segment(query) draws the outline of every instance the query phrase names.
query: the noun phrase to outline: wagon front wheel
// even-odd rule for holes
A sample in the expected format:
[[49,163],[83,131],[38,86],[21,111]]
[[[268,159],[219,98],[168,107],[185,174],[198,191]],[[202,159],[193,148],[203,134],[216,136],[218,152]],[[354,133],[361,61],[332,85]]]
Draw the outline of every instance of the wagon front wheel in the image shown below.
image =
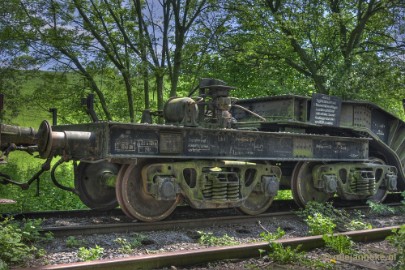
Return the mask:
[[141,161],[140,162],[132,164],[125,168],[125,171],[121,172],[117,181],[117,189],[118,201],[124,213],[131,218],[137,219],[142,221],[151,222],[162,220],[170,215],[181,201],[181,194],[177,195],[175,200],[158,200],[156,199],[145,191],[144,183],[141,172],[143,167],[149,163]]
[[294,200],[298,206],[303,207],[310,201],[315,201],[321,203],[323,203],[330,199],[333,195],[333,194],[326,193],[315,188],[312,173],[313,168],[320,163],[312,162],[298,162],[294,168],[291,180],[291,188]]

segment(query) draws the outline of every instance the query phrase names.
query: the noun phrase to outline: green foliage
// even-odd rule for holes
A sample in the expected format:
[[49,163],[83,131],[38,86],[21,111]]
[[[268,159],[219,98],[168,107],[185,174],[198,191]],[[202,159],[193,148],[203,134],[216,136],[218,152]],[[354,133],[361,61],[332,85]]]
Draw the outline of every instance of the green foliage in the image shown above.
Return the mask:
[[310,269],[335,269],[335,264],[329,261],[326,262],[318,259],[311,258],[311,259],[306,258],[302,260],[302,264]]
[[[36,193],[36,183],[33,183],[28,190],[24,190],[14,185],[0,186],[0,198],[10,198],[16,201],[16,204],[6,205],[0,205],[0,212],[5,213],[12,213],[47,210],[58,210],[81,209],[86,208],[77,195],[57,188],[51,181],[49,172],[45,172],[40,178],[40,192],[38,197]],[[31,178],[33,174],[40,170],[43,160],[39,161],[34,159],[27,159],[27,153],[11,153],[8,164],[2,165],[2,171],[8,174],[14,181],[24,182]],[[56,171],[56,176],[59,182],[66,186],[71,186],[74,178],[73,173],[72,164],[68,163],[60,166]]]
[[32,245],[35,242],[49,240],[49,236],[47,237],[42,237],[39,233],[39,227],[42,221],[40,220],[24,220],[21,225],[15,222],[10,219],[6,219],[0,223],[0,264],[8,264],[10,263],[15,264],[23,262],[35,256],[41,255],[43,251],[38,249]]
[[27,245],[23,240],[23,233],[20,228],[19,228],[14,225],[10,224],[8,220],[1,222],[0,231],[1,229],[0,238],[0,259],[6,263],[18,263],[22,262],[27,259],[31,258],[36,250],[35,248]]
[[97,245],[93,248],[90,248],[80,247],[78,251],[78,257],[83,261],[90,261],[100,259],[104,252],[104,248],[101,247]]
[[122,247],[119,248],[120,252],[127,254],[128,254],[132,253],[133,249],[138,247],[142,245],[142,240],[146,239],[145,238],[144,236],[140,234],[136,234],[136,235],[129,240],[128,240],[125,238],[118,238],[113,241],[117,243]]
[[400,229],[394,229],[393,231],[393,235],[388,236],[387,239],[397,250],[396,255],[396,263],[394,269],[404,269],[405,267],[405,225],[401,225]]
[[[270,250],[266,256],[267,257],[277,263],[286,264],[294,262],[301,261],[304,259],[304,252],[299,252],[300,246],[293,249],[289,246],[284,247],[283,245],[274,241],[281,238],[285,235],[285,231],[278,227],[276,233],[266,232],[262,232],[260,235],[264,240],[269,242]],[[262,250],[258,250],[262,254],[266,251]]]
[[270,259],[277,263],[284,264],[299,262],[303,260],[304,258],[304,252],[300,252],[301,245],[300,245],[295,248],[294,249],[289,246],[284,247],[281,243],[273,242],[272,242],[268,245],[270,245],[270,250],[268,254],[267,255]]
[[311,234],[316,232],[321,234],[330,232],[329,226],[334,226],[331,224],[335,224],[333,229],[346,230],[352,230],[367,229],[371,228],[371,225],[363,222],[362,217],[360,212],[355,212],[350,214],[344,210],[336,209],[330,202],[322,203],[312,201],[306,204],[305,209],[300,210],[296,213],[305,220],[312,231]]
[[4,262],[1,258],[0,261],[0,270],[8,270],[9,268],[6,262]]
[[84,240],[78,239],[73,236],[69,236],[66,240],[65,242],[67,247],[72,248],[79,247],[86,244],[86,241]]
[[343,235],[324,234],[323,237],[322,237],[325,243],[326,247],[330,248],[334,251],[340,254],[344,254],[348,255],[353,253],[353,242],[348,236],[344,235]]
[[226,234],[221,237],[214,236],[212,232],[210,232],[206,233],[201,231],[197,231],[200,236],[199,240],[197,241],[201,244],[209,246],[224,246],[235,245],[239,243],[234,239],[235,238],[229,236]]
[[346,228],[350,231],[357,230],[372,229],[372,225],[370,223],[366,223],[362,221],[357,219],[352,219],[346,226]]
[[386,205],[368,200],[367,203],[369,205],[371,212],[372,213],[380,215],[388,215],[395,214],[395,209]]
[[336,226],[331,218],[323,216],[321,213],[316,213],[312,216],[308,216],[305,220],[307,224],[309,227],[309,233],[312,235],[320,235],[333,232]]
[[41,225],[44,221],[41,219],[23,219],[22,224],[23,240],[26,242],[32,242],[30,243],[41,241],[49,241],[53,240],[53,235],[50,231],[43,236],[39,233],[39,229],[41,229]]
[[278,239],[284,236],[286,232],[279,227],[278,226],[276,233],[266,232],[264,232],[260,233],[260,237],[262,238],[266,241],[270,242]]
[[[401,45],[388,48],[382,44],[390,44],[390,40],[401,40],[402,31],[400,19],[403,8],[398,5],[385,5],[381,2],[374,2],[359,6],[350,1],[345,4],[335,5],[328,1],[303,1],[299,2],[287,1],[265,1],[258,3],[252,0],[236,1],[229,5],[237,22],[229,25],[229,31],[223,34],[219,40],[223,48],[217,58],[227,60],[215,65],[227,70],[219,72],[226,74],[242,88],[241,93],[248,88],[256,88],[252,94],[261,93],[265,91],[301,94],[309,94],[314,91],[327,93],[351,99],[365,99],[373,101],[395,113],[402,112],[399,95],[403,95],[403,61],[393,56],[395,51],[400,54],[404,51]],[[360,20],[351,14],[365,15]],[[362,46],[366,43],[372,45],[365,50]],[[347,42],[350,37],[355,38],[355,42]]]
[[275,200],[289,200],[293,199],[291,190],[279,190],[277,194],[274,199]]

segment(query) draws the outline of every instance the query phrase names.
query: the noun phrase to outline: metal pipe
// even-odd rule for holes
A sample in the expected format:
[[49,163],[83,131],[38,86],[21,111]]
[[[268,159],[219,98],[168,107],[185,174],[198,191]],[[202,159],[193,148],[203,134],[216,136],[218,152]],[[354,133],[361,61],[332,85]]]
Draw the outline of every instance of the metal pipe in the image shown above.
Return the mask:
[[247,112],[252,115],[262,120],[263,121],[267,121],[266,118],[265,118],[242,106],[235,104],[233,104],[232,107],[235,107],[240,109],[246,112]]
[[9,143],[13,143],[17,145],[35,145],[36,143],[36,136],[37,132],[34,128],[30,127],[22,127],[11,125],[4,124],[0,124],[0,128],[1,140],[0,144],[2,148],[7,147]]

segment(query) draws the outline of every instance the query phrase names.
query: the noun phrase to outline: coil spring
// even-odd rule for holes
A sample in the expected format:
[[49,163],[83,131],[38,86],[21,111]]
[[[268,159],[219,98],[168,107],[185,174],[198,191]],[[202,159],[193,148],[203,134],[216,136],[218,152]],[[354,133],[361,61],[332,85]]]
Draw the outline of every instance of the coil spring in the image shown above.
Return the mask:
[[226,174],[218,174],[220,175],[215,175],[214,179],[209,177],[205,177],[205,183],[202,192],[205,199],[216,200],[235,200],[239,199],[240,188],[239,187],[239,181],[231,182],[227,180]]
[[371,171],[356,171],[357,178],[356,176],[352,182],[351,180],[350,186],[351,190],[357,193],[358,194],[371,195],[375,193],[375,176],[373,172]]

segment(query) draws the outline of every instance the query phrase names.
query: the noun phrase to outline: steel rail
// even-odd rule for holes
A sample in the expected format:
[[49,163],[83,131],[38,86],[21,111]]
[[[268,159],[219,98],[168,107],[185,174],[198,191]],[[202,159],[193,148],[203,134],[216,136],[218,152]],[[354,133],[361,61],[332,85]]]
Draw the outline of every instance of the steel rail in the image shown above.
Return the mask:
[[[144,255],[115,259],[91,261],[92,262],[81,262],[66,264],[43,266],[37,269],[45,269],[52,270],[61,269],[76,269],[80,270],[89,269],[99,270],[108,269],[124,270],[129,269],[149,269],[176,266],[188,266],[215,261],[231,259],[239,259],[256,258],[260,256],[259,250],[264,250],[269,251],[269,245],[266,241],[260,243],[246,244],[234,246],[204,248],[196,250],[170,252],[151,255]],[[390,227],[340,233],[335,235],[345,235],[350,237],[353,241],[360,242],[365,242],[381,240],[392,234],[392,229],[397,229],[401,226],[392,226]],[[284,239],[274,241],[280,243],[284,246],[296,247],[301,244],[301,250],[308,250],[321,247],[325,244],[321,235],[313,236]]]
[[150,231],[179,229],[178,228],[186,229],[207,226],[211,226],[227,224],[250,224],[267,219],[279,216],[284,216],[282,217],[297,215],[293,212],[289,211],[287,212],[279,212],[263,214],[256,216],[245,216],[247,215],[239,216],[218,217],[204,218],[188,219],[176,220],[169,220],[151,223],[140,222],[122,223],[91,225],[81,225],[68,227],[64,226],[41,228],[40,233],[52,232],[55,237],[81,235],[114,233]]
[[[184,229],[188,229],[206,226],[233,224],[250,224],[276,217],[283,217],[294,216],[297,214],[293,211],[284,211],[280,212],[267,213],[255,216],[242,215],[238,215],[215,217],[194,218],[184,219],[166,220],[152,223],[136,222],[116,223],[87,225],[67,226],[55,226],[45,227],[38,231],[41,233],[51,232],[56,237],[98,234],[137,232],[156,231],[165,230],[171,230],[180,228]],[[344,209],[365,209],[370,208],[367,206],[357,206],[353,207],[344,207]],[[400,206],[403,204],[396,203],[394,204],[387,204],[391,206]]]
[[[14,219],[38,219],[42,218],[67,217],[95,217],[112,215],[115,216],[125,216],[123,212],[118,208],[106,211],[100,211],[88,209],[74,210],[43,211],[19,213],[4,213],[0,214],[4,217],[13,216]],[[275,200],[267,212],[273,211],[277,211],[285,209],[299,209],[293,200]],[[359,209],[369,207],[363,203],[365,202],[357,201],[345,201],[338,198],[334,198],[333,203],[338,208],[343,208],[354,207]],[[195,210],[188,206],[179,206],[173,214],[173,217],[180,216],[186,212],[186,216],[188,211],[193,211],[197,215],[202,215],[206,212],[211,210]],[[400,193],[390,193],[385,200],[384,205],[390,206],[391,205],[395,206],[401,201],[402,197]],[[1,203],[3,199],[0,199]],[[4,201],[8,201],[6,198]]]

